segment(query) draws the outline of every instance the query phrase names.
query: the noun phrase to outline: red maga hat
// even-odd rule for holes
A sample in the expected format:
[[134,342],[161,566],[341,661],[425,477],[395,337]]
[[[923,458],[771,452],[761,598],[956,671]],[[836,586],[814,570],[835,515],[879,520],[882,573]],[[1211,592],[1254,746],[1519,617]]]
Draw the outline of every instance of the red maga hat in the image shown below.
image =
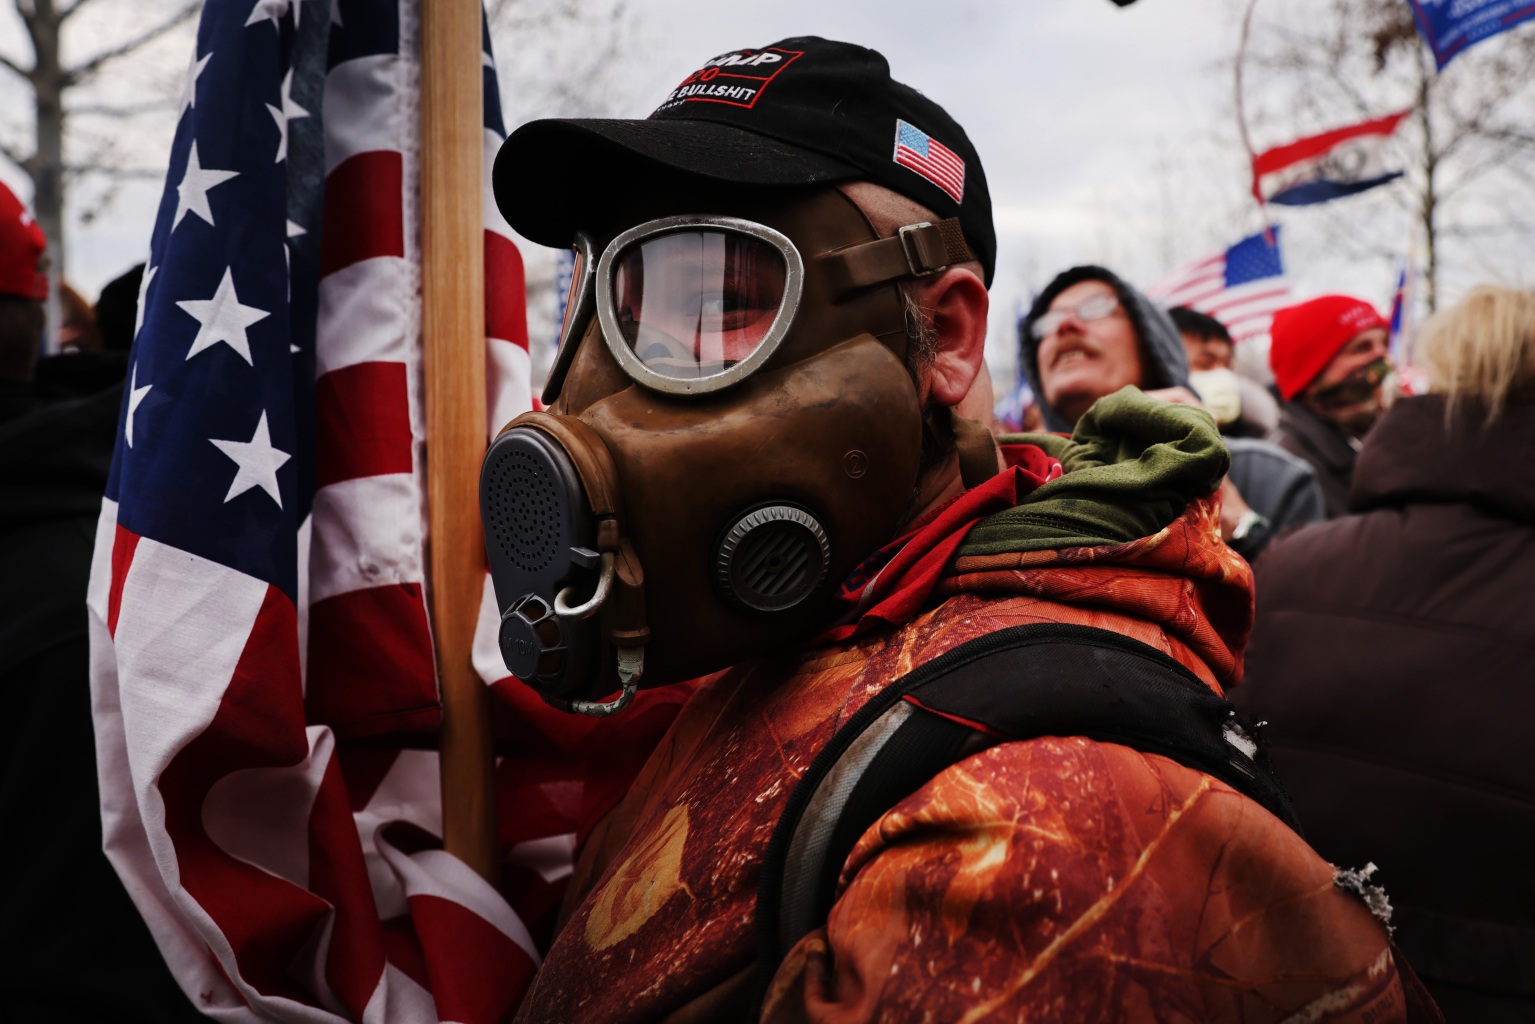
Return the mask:
[[1327,295],[1279,310],[1272,319],[1269,362],[1282,398],[1288,402],[1309,386],[1343,346],[1363,332],[1372,328],[1388,328],[1388,324],[1371,304],[1359,299],[1342,295]]
[[0,182],[0,294],[10,294],[41,301],[48,297],[48,277],[39,265],[46,248],[46,240],[39,226],[10,189]]

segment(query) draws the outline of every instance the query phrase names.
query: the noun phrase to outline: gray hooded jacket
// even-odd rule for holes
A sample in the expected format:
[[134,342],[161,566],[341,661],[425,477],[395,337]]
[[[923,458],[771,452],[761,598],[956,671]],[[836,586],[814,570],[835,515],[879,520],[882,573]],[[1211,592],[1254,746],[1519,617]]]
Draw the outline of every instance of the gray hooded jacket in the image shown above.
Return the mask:
[[[1100,280],[1114,289],[1140,340],[1147,379],[1140,382],[1143,390],[1179,386],[1191,389],[1187,357],[1178,331],[1166,312],[1110,270],[1086,264],[1060,273],[1039,295],[1019,326],[1019,365],[1036,398],[1046,429],[1056,432],[1068,433],[1075,427],[1045,399],[1038,368],[1038,343],[1032,335],[1031,327],[1063,290],[1084,280]],[[1309,465],[1269,442],[1243,438],[1226,438],[1233,459],[1229,477],[1248,505],[1267,521],[1254,527],[1243,540],[1232,546],[1247,559],[1254,560],[1270,538],[1289,526],[1323,519],[1323,502],[1320,488]]]

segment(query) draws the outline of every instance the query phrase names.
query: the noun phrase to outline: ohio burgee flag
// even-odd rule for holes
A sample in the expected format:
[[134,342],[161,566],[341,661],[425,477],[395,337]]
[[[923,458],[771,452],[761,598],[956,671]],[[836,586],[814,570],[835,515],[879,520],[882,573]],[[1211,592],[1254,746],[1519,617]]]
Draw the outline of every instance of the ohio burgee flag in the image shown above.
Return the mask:
[[1404,173],[1386,167],[1384,153],[1386,144],[1400,123],[1412,111],[1404,110],[1388,116],[1306,137],[1266,151],[1253,157],[1253,193],[1262,201],[1284,205],[1311,205],[1366,191],[1399,178]]

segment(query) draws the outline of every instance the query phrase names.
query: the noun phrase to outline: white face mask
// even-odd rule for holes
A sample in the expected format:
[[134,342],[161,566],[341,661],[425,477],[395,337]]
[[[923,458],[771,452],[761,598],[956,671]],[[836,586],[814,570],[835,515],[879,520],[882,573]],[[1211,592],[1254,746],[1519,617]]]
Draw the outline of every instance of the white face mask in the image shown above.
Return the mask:
[[1219,426],[1225,426],[1236,421],[1241,415],[1240,385],[1237,375],[1231,370],[1223,368],[1189,372],[1189,384]]

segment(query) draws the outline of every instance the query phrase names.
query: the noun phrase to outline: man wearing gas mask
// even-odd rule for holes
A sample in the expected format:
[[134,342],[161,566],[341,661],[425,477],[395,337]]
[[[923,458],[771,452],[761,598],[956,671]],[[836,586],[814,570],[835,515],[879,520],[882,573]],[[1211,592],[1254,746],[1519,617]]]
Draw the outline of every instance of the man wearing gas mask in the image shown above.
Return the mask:
[[1322,490],[1327,519],[1345,514],[1355,465],[1364,437],[1389,404],[1385,382],[1392,369],[1389,359],[1389,326],[1371,304],[1351,296],[1327,295],[1276,312],[1271,330],[1270,364],[1283,402],[1275,443],[1311,464]]
[[[636,688],[701,677],[695,693],[624,799],[581,848],[559,932],[519,1016],[527,1022],[869,1019],[1272,1020],[1315,1006],[1319,1019],[1400,1019],[1405,990],[1383,928],[1284,820],[1288,808],[1246,733],[1227,714],[1220,687],[1237,682],[1251,611],[1251,572],[1220,540],[1211,496],[1227,463],[1209,416],[1122,390],[1088,413],[1074,438],[1041,435],[999,448],[983,425],[953,416],[980,369],[995,242],[981,161],[960,127],[933,101],[891,79],[883,57],[860,47],[804,36],[717,56],[687,77],[646,120],[535,121],[513,133],[495,162],[495,199],[514,228],[538,243],[575,246],[578,260],[562,347],[540,411],[517,418],[490,447],[480,483],[507,665],[552,704],[580,714],[619,714]],[[1201,754],[1173,735],[1199,708]]]

